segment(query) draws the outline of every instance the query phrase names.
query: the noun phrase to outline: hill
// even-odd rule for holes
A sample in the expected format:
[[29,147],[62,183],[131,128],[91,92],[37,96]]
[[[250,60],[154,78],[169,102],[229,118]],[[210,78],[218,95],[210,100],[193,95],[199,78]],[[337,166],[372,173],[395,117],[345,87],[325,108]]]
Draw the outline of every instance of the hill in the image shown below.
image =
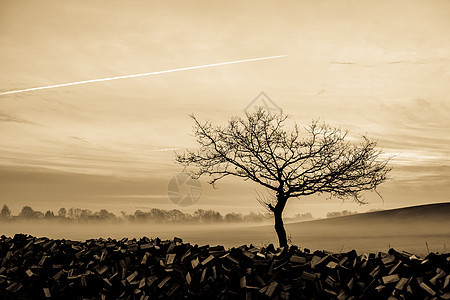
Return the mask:
[[447,252],[447,245],[450,245],[450,203],[439,203],[381,211],[372,212],[340,217],[287,224],[286,229],[293,242],[317,249],[328,249],[332,251],[354,249],[361,251],[384,251],[393,246],[400,246],[404,249],[418,253],[425,254],[432,249],[441,252]]
[[[435,234],[450,233],[450,202],[441,203],[422,205],[388,210],[364,213],[347,216],[302,222],[291,223],[286,226],[289,230],[294,231],[298,230],[302,227],[302,231],[308,228],[314,228],[314,230],[330,228],[345,230],[348,234],[354,234],[368,230],[374,230],[379,233],[386,234],[390,232],[397,234],[402,231],[404,231],[410,234],[416,233]],[[385,229],[389,231],[381,230]]]

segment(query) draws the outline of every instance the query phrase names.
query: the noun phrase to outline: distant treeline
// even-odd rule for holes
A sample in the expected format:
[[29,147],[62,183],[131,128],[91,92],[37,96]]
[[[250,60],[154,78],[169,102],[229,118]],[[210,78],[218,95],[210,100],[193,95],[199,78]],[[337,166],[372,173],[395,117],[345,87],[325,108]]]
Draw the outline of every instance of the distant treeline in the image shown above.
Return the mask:
[[[145,211],[137,210],[132,214],[127,214],[123,210],[119,216],[105,209],[94,211],[88,209],[72,208],[60,208],[55,214],[53,210],[48,210],[44,213],[34,209],[29,206],[23,206],[18,215],[12,215],[11,211],[7,205],[4,205],[0,211],[0,221],[31,220],[53,220],[67,222],[76,222],[80,223],[97,222],[149,222],[158,223],[191,224],[216,223],[255,223],[267,221],[272,218],[272,214],[268,213],[259,213],[251,212],[247,214],[237,213],[233,212],[223,215],[219,212],[212,210],[197,209],[193,214],[185,213],[177,209],[169,210],[154,208]],[[314,218],[310,212],[305,213],[300,213],[291,218],[285,218],[286,222],[314,220]],[[337,217],[356,214],[356,211],[343,210],[327,213],[327,218]]]
[[44,213],[34,209],[29,206],[24,206],[17,216],[13,216],[10,209],[7,205],[3,205],[0,214],[0,220],[4,221],[25,220],[49,220],[69,222],[87,223],[94,222],[145,222],[182,224],[213,223],[262,222],[271,218],[269,214],[256,213],[252,212],[248,214],[236,213],[228,213],[223,215],[218,211],[198,209],[193,214],[185,213],[177,209],[169,210],[154,208],[145,211],[137,210],[132,214],[127,214],[123,210],[119,216],[105,209],[94,211],[88,209],[72,208],[69,209],[61,208],[56,212],[49,210]]
[[357,214],[359,213],[356,211],[342,210],[344,211],[340,211],[328,212],[327,214],[327,218],[331,218],[345,216]]

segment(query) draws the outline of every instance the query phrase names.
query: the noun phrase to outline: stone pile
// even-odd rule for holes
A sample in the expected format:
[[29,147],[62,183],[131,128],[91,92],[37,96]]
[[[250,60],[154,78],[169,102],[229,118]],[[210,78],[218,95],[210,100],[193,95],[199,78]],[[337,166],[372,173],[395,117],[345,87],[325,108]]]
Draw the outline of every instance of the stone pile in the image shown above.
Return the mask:
[[166,240],[144,238],[138,239],[94,239],[83,242],[66,240],[56,240],[17,234],[13,238],[2,236],[0,240],[0,299],[215,299],[426,299],[450,299],[450,254],[430,253],[426,258],[420,258],[410,253],[391,250],[387,253],[367,253],[359,255],[354,251],[343,253],[333,253],[322,251],[311,252],[307,249],[301,250],[295,246],[285,249],[277,249],[272,245],[265,247],[244,246],[228,249],[221,246],[193,246],[177,238]]

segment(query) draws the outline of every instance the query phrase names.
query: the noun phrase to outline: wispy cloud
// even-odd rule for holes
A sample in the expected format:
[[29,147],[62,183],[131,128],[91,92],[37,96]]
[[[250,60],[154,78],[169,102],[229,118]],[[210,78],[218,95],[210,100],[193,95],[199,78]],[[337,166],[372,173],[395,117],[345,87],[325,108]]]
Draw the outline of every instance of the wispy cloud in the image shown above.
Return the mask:
[[15,116],[14,115],[1,112],[0,113],[0,122],[8,122],[19,123],[32,124],[37,125],[37,123]]
[[[0,48],[1,113],[0,118],[0,169],[7,169],[0,181],[2,194],[22,204],[35,197],[39,203],[82,202],[94,205],[97,195],[137,195],[133,201],[143,204],[148,200],[138,195],[164,195],[167,180],[183,168],[174,163],[173,151],[196,147],[188,114],[195,113],[201,118],[224,124],[232,115],[242,115],[245,107],[262,89],[301,125],[308,124],[311,119],[321,118],[328,123],[350,129],[356,135],[367,134],[377,140],[386,152],[397,155],[392,162],[396,179],[386,184],[386,202],[431,201],[448,199],[449,188],[442,183],[448,181],[448,169],[450,153],[448,140],[450,107],[447,99],[450,92],[447,73],[450,68],[449,12],[450,2],[442,0],[432,4],[425,1],[408,2],[376,1],[357,7],[344,0],[329,7],[318,2],[307,6],[295,1],[282,5],[267,1],[257,6],[246,3],[209,2],[200,10],[189,0],[177,9],[163,2],[110,3],[107,12],[99,2],[87,7],[79,2],[23,1],[5,4],[0,22],[3,43]],[[204,205],[243,207],[255,204],[253,188],[227,178],[220,189],[210,193],[211,198],[205,198]],[[123,198],[102,198],[102,203],[123,205]],[[440,194],[433,194],[428,187],[439,181]],[[267,53],[290,55],[286,59],[266,57]],[[251,58],[241,61],[225,61],[225,58]]]

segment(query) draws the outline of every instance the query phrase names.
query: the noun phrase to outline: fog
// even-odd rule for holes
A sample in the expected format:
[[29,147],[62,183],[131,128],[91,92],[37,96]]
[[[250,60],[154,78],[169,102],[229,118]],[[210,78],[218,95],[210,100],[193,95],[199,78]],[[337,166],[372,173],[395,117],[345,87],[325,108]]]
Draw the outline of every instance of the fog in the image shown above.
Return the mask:
[[[423,256],[429,252],[446,252],[446,248],[450,243],[450,227],[449,221],[441,220],[426,220],[411,222],[407,220],[376,220],[358,215],[352,220],[347,217],[312,221],[291,223],[286,225],[286,230],[291,242],[300,247],[315,250],[327,250],[333,252],[347,251],[354,249],[360,253],[369,252],[388,251],[390,247],[415,253]],[[223,245],[227,248],[248,244],[262,246],[271,243],[278,244],[276,235],[272,224],[268,222],[260,223],[200,224],[187,224],[123,223],[100,223],[80,224],[45,221],[21,221],[0,223],[1,228],[0,233],[8,236],[12,236],[17,233],[22,233],[58,239],[84,240],[94,238],[109,238],[120,239],[124,237],[138,239],[144,236],[152,238],[171,239],[176,236],[191,244],[206,245]]]

